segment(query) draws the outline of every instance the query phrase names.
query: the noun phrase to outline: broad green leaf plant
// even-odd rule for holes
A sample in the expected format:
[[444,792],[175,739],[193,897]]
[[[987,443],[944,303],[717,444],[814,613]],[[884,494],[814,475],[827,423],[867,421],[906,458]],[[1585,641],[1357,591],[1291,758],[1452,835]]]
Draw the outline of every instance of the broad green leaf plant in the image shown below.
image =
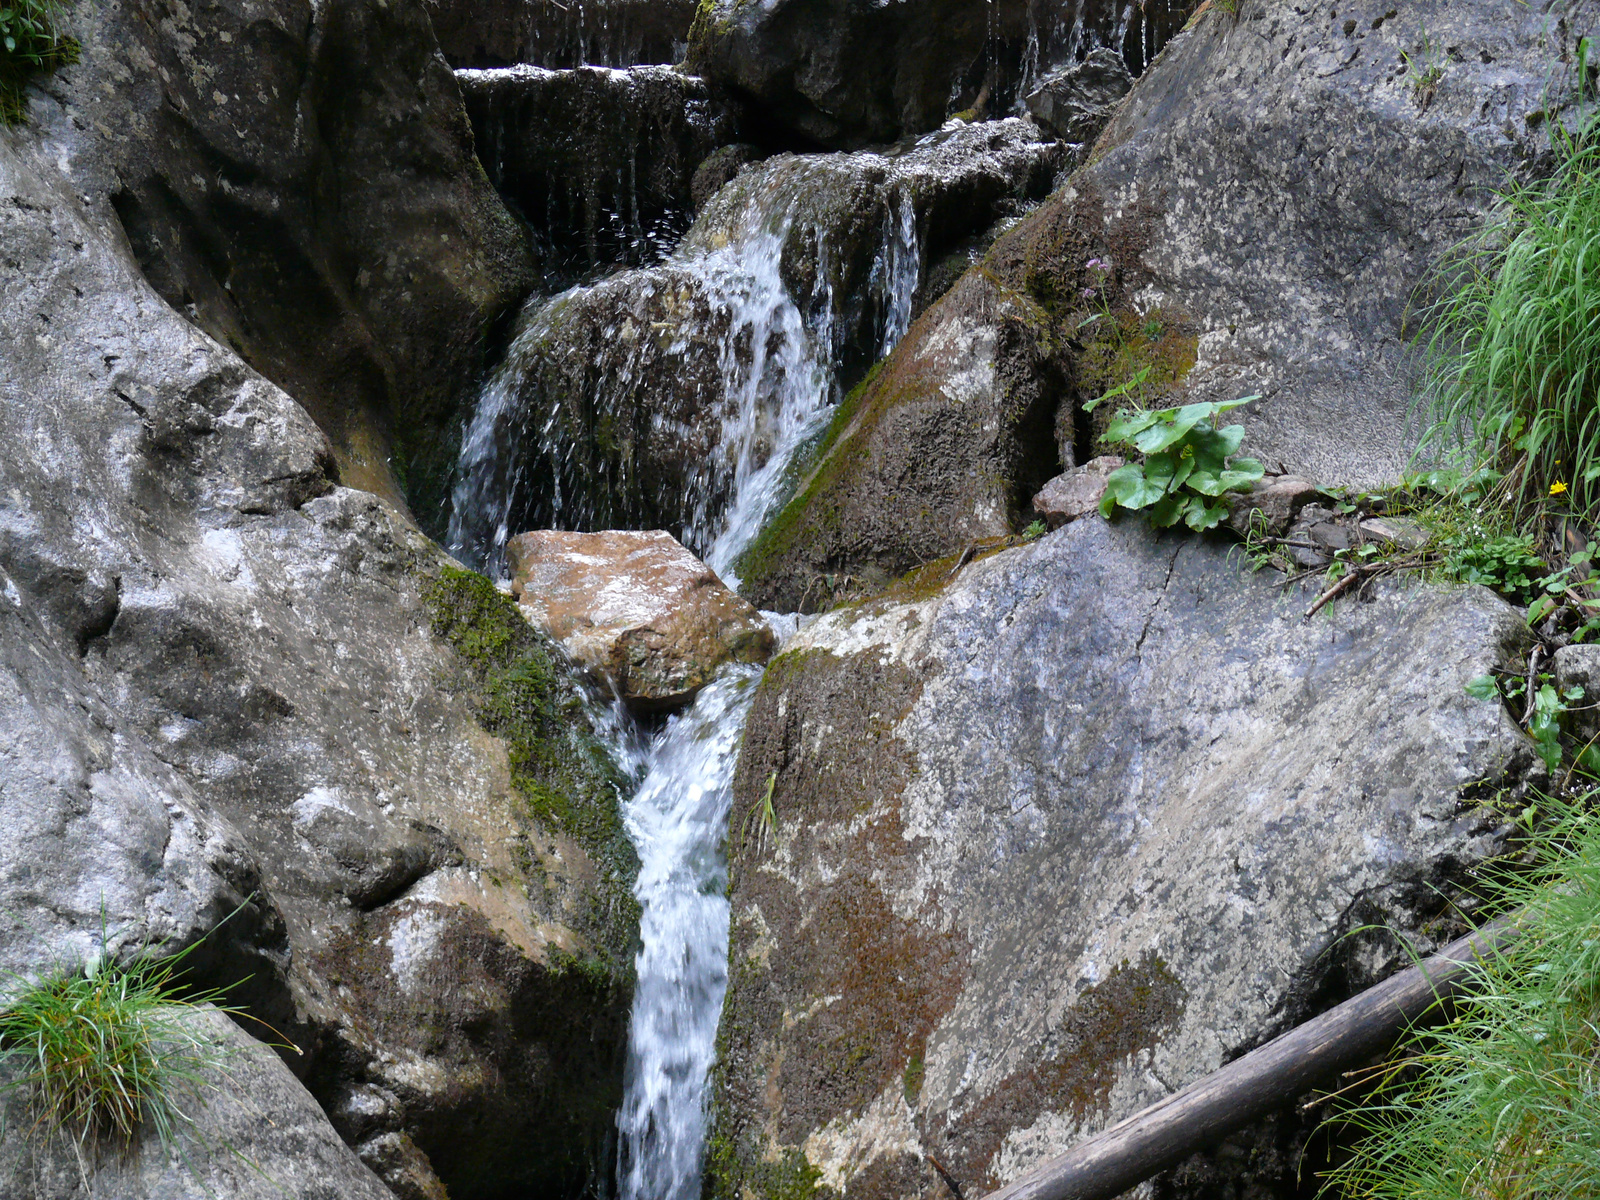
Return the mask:
[[1246,490],[1264,475],[1264,467],[1255,459],[1236,457],[1244,437],[1243,425],[1218,426],[1217,417],[1259,397],[1251,396],[1229,401],[1196,403],[1169,409],[1120,412],[1107,429],[1104,440],[1136,451],[1144,461],[1131,462],[1110,473],[1100,505],[1101,514],[1109,518],[1119,509],[1143,512],[1154,527],[1165,528],[1181,522],[1196,532],[1213,528],[1227,515],[1225,493]]

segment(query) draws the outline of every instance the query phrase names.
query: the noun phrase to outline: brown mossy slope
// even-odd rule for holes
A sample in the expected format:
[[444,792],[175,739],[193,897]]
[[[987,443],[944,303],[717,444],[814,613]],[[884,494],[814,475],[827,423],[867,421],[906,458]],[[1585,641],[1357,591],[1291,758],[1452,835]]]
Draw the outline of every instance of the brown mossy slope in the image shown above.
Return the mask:
[[842,596],[871,591],[920,564],[957,552],[972,541],[1006,535],[1025,523],[1024,510],[1033,493],[1057,470],[1097,451],[1098,429],[1081,417],[1081,403],[1138,376],[1137,400],[1155,404],[1172,395],[1196,360],[1196,329],[1185,313],[1169,307],[1140,313],[1131,298],[1149,275],[1133,266],[1149,235],[1151,215],[1139,208],[1100,228],[1101,205],[1087,194],[1068,204],[1058,195],[997,240],[986,256],[916,322],[894,352],[876,366],[843,403],[796,494],[747,552],[739,568],[747,593],[764,606],[815,611]]
[[[715,1125],[708,1149],[708,1188],[720,1200],[749,1195],[776,1200],[817,1194],[818,1179],[799,1147],[809,1132],[839,1112],[858,1112],[895,1081],[914,1087],[930,1033],[959,996],[968,952],[962,935],[942,926],[934,909],[909,919],[894,909],[887,890],[904,875],[915,841],[908,841],[894,803],[917,772],[914,758],[892,731],[922,690],[916,675],[901,668],[883,668],[873,656],[843,657],[823,652],[784,655],[773,661],[758,692],[736,775],[731,851],[736,899],[730,937],[730,986],[719,1031]],[[815,909],[780,864],[820,853],[839,864],[839,874]],[[817,745],[799,718],[813,704],[824,705],[855,733]],[[770,830],[745,817],[769,795],[776,818]]]

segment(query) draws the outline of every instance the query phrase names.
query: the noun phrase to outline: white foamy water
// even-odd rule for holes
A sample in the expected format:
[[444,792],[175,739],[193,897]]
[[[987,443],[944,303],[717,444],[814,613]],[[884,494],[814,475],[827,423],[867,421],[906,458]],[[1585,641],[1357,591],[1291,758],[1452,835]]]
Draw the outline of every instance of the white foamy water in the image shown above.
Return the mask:
[[714,1060],[716,1033],[727,983],[729,904],[726,896],[727,868],[721,845],[727,829],[733,773],[741,733],[760,668],[739,667],[726,670],[699,693],[692,707],[672,719],[655,746],[649,774],[625,810],[628,829],[640,854],[641,868],[636,890],[643,912],[623,1106],[617,1118],[621,1141],[618,1168],[619,1193],[626,1200],[693,1200],[701,1194],[700,1170],[706,1123],[705,1080]]

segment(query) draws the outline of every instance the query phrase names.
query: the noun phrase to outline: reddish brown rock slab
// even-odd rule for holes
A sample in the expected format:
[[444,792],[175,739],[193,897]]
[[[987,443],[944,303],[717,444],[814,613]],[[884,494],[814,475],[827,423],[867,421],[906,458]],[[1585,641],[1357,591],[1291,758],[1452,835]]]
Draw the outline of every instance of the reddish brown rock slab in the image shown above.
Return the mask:
[[1049,480],[1031,502],[1032,511],[1053,530],[1067,523],[1096,511],[1106,486],[1106,479],[1110,473],[1126,463],[1119,455],[1099,456]]
[[665,531],[609,531],[593,533],[537,531],[522,534],[507,542],[507,559],[513,575],[513,592],[530,622],[560,643],[582,667],[610,681],[630,707],[651,712],[685,705],[724,662],[762,662],[775,650],[776,637],[755,608],[723,584],[716,574]]

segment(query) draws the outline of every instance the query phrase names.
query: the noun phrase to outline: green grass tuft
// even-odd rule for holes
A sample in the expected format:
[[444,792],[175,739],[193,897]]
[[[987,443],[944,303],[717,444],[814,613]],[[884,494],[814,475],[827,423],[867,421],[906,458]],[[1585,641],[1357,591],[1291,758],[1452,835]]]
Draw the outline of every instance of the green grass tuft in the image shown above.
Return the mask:
[[1447,297],[1430,313],[1429,368],[1425,394],[1433,412],[1423,447],[1447,459],[1459,458],[1466,474],[1484,466],[1504,473],[1501,496],[1522,508],[1555,496],[1581,514],[1593,514],[1600,500],[1600,241],[1600,145],[1591,136],[1565,137],[1557,130],[1556,143],[1563,160],[1551,180],[1502,192],[1507,215],[1461,246],[1445,263]]
[[87,1151],[105,1143],[128,1148],[145,1128],[152,1129],[165,1147],[172,1148],[183,1131],[195,1124],[183,1107],[215,1085],[215,1075],[233,1051],[197,1018],[199,1005],[217,1005],[230,1014],[238,1010],[222,1005],[222,991],[181,994],[176,976],[186,952],[160,960],[147,949],[125,964],[103,959],[86,967],[58,971],[34,982],[16,977],[0,1011],[0,1091],[26,1094],[32,1134],[69,1139],[84,1165]]
[[59,26],[61,6],[56,0],[0,0],[0,124],[17,124],[24,119],[26,111],[24,88],[34,74],[78,61],[80,48],[78,42],[62,33]]
[[1331,1174],[1323,1192],[1373,1200],[1505,1200],[1600,1196],[1600,816],[1569,811],[1540,840],[1547,864],[1532,876],[1506,874],[1491,886],[1497,907],[1524,910],[1524,936],[1510,948],[1473,966],[1472,998],[1459,1002],[1454,1018],[1438,1029],[1415,1032],[1372,1097],[1333,1118],[1362,1134],[1351,1159]]

